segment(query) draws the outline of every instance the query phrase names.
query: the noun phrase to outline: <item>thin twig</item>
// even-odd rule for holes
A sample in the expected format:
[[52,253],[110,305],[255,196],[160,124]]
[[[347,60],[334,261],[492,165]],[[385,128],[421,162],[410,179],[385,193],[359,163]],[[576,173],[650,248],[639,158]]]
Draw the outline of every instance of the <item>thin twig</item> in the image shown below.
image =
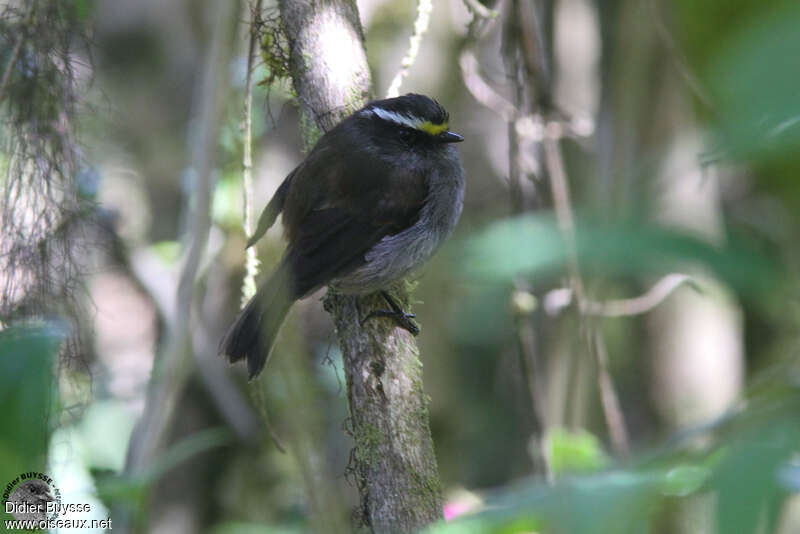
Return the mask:
[[521,282],[517,282],[517,287],[512,294],[511,301],[517,335],[519,360],[527,394],[531,402],[534,430],[532,439],[535,445],[534,463],[536,471],[542,473],[548,483],[552,483],[554,479],[549,448],[546,439],[549,426],[546,413],[547,394],[542,379],[544,370],[536,346],[535,331],[532,322],[533,314],[536,308],[536,300],[532,293]]
[[[524,114],[511,102],[497,91],[481,76],[479,63],[472,51],[465,51],[460,55],[459,62],[463,83],[472,96],[481,104],[497,114],[505,121],[515,121],[515,127],[519,136],[528,141],[539,143],[545,138],[545,122],[540,114]],[[550,118],[551,129],[560,128],[559,137],[568,137],[577,141],[582,142],[591,137],[595,129],[594,121],[590,117],[582,116],[563,116],[559,119]]]
[[21,34],[18,38],[11,55],[1,81],[0,84],[0,103],[5,97],[10,80],[13,69],[19,57],[24,41],[24,35]]
[[497,17],[498,13],[497,11],[489,9],[477,0],[463,0],[465,5],[470,12],[474,15],[481,18],[488,19]]
[[561,151],[559,144],[560,127],[557,132],[545,136],[544,143],[545,161],[549,176],[558,226],[566,243],[568,277],[572,292],[576,299],[581,320],[581,331],[590,353],[597,362],[599,387],[601,394],[601,403],[614,450],[620,456],[627,456],[628,448],[627,433],[618,398],[613,382],[607,368],[607,355],[601,333],[591,321],[586,309],[586,298],[580,272],[576,243],[574,221],[569,194],[568,184]]
[[0,103],[4,100],[10,81],[13,70],[19,58],[25,39],[25,33],[32,20],[37,1],[31,0],[23,24],[18,37],[0,82]]
[[418,55],[421,41],[423,36],[428,28],[433,7],[432,0],[418,0],[417,13],[417,17],[414,24],[414,32],[410,38],[408,52],[401,62],[401,67],[393,79],[387,92],[387,98],[395,97],[399,95],[399,90],[404,78],[407,76],[410,68],[414,63]]
[[206,59],[202,83],[197,86],[197,104],[198,126],[190,143],[190,165],[194,188],[185,203],[193,209],[188,219],[187,246],[175,301],[175,321],[172,325],[165,345],[156,363],[148,394],[146,409],[131,438],[126,465],[126,474],[136,477],[146,470],[163,446],[167,430],[175,414],[178,402],[188,380],[191,368],[190,351],[190,329],[196,277],[207,244],[211,226],[210,210],[212,185],[212,169],[223,96],[227,87],[223,73],[232,51],[230,46],[233,17],[238,8],[238,2],[221,2],[215,6],[210,16],[214,29]]
[[612,378],[608,368],[608,359],[606,345],[600,329],[595,325],[591,330],[592,339],[590,341],[593,347],[598,367],[598,383],[601,401],[607,424],[613,450],[620,456],[627,456],[629,452],[629,439],[618,396],[616,392]]
[[583,306],[586,301],[578,261],[574,222],[567,179],[558,139],[561,135],[556,132],[547,132],[544,138],[543,143],[545,158],[545,162],[550,180],[557,223],[566,244],[567,266],[570,285],[579,305],[579,310],[583,313]]
[[649,0],[648,6],[652,14],[657,34],[671,54],[677,70],[686,83],[692,93],[710,110],[716,110],[713,102],[699,80],[689,67],[685,58],[678,48],[672,35],[663,20],[659,9],[654,0]]
[[536,2],[531,2],[519,6],[514,12],[521,29],[519,36],[519,49],[527,75],[530,81],[529,86],[532,102],[536,102],[546,114],[550,114],[553,103],[551,96],[553,82],[551,62],[549,55],[549,47],[550,43],[546,42],[548,36],[545,31],[541,19],[541,12],[546,10],[544,5],[554,0],[540,0]]
[[[255,0],[255,4],[249,3],[250,13],[249,30],[249,37],[245,91],[244,113],[242,122],[243,150],[242,172],[243,178],[243,228],[249,240],[253,230],[253,206],[252,139],[252,99],[253,77],[256,50],[259,39],[259,31],[263,0]],[[282,453],[287,452],[282,441],[272,425],[266,406],[266,401],[260,382],[254,382],[250,385],[251,395],[262,422],[277,449]],[[245,274],[242,284],[242,294],[241,307],[244,308],[256,292],[256,283],[255,279],[258,273],[259,263],[256,253],[256,247],[248,247],[246,251]]]
[[[252,125],[252,93],[255,53],[258,41],[258,26],[263,0],[256,0],[255,5],[250,2],[250,26],[245,87],[244,113],[242,123],[243,147],[242,175],[243,181],[243,225],[246,237],[250,238],[253,227],[253,211],[251,199],[253,198]],[[246,251],[245,274],[242,284],[242,295],[241,306],[243,309],[256,292],[255,278],[258,272],[259,265],[255,247],[248,247]]]
[[[531,321],[535,306],[535,298],[531,293],[523,280],[517,280],[511,300],[516,320],[515,324],[518,339],[520,367],[525,379],[525,388],[531,407],[533,422],[532,442],[534,451],[532,455],[536,472],[544,475],[548,483],[553,483],[553,474],[547,442],[548,426],[545,408],[547,397],[542,379],[543,363],[535,342],[535,332]],[[516,17],[519,3],[515,0],[510,3],[510,8],[504,20],[503,36],[501,49],[507,77],[513,81],[513,112],[506,117],[509,149],[508,154],[508,165],[509,197],[512,213],[517,216],[524,211],[525,205],[522,187],[523,170],[520,157],[520,136],[517,131],[516,124],[525,104],[525,88],[519,50],[519,34],[520,30]]]
[[[233,381],[231,374],[226,372],[225,365],[221,359],[217,357],[216,349],[206,329],[196,329],[192,336],[193,351],[197,358],[199,376],[210,393],[210,397],[217,406],[221,414],[242,441],[253,444],[260,428],[259,422],[252,409],[246,402]],[[173,291],[177,277],[177,270],[164,265],[151,250],[145,249],[134,252],[129,261],[123,263],[126,273],[153,302],[158,312],[159,319],[164,322],[168,331],[174,327],[175,317],[175,306]],[[114,247],[123,247],[120,237],[112,231],[110,236],[115,242]],[[209,257],[216,257],[221,247],[217,246],[214,250],[209,252]]]
[[560,144],[564,131],[563,125],[557,121],[550,121],[551,117],[558,118],[558,114],[552,105],[551,92],[552,79],[548,54],[550,45],[547,41],[537,9],[527,10],[523,9],[518,11],[521,28],[520,50],[525,65],[531,91],[531,100],[538,104],[539,110],[545,121],[543,144],[545,168],[549,179],[558,227],[566,244],[567,268],[569,284],[576,301],[580,322],[581,335],[591,355],[598,365],[598,378],[603,410],[615,452],[624,456],[628,451],[627,434],[617,395],[610,375],[607,370],[605,347],[602,336],[586,311],[586,296],[582,279],[577,251],[574,217],[572,210],[567,177]]
[[250,393],[251,399],[255,405],[258,413],[271,439],[278,450],[282,453],[286,453],[286,449],[280,437],[272,426],[268,411],[263,388],[260,381],[254,381],[250,387]]
[[459,63],[461,68],[462,78],[466,87],[477,101],[487,108],[499,114],[504,120],[509,121],[516,117],[518,112],[515,106],[503,96],[499,93],[487,82],[481,76],[479,70],[479,64],[473,53],[466,51],[461,54]]
[[518,2],[514,0],[510,4],[508,12],[504,20],[504,25],[501,49],[507,77],[513,81],[513,105],[515,113],[507,118],[507,131],[509,147],[509,162],[508,181],[512,214],[517,215],[523,212],[524,206],[524,201],[521,181],[522,171],[520,163],[520,137],[516,127],[516,123],[524,105],[525,90],[519,51],[520,28],[517,20]]
[[[659,279],[647,292],[639,296],[627,299],[600,301],[585,300],[584,305],[584,313],[591,316],[614,317],[626,317],[644,314],[654,309],[670,296],[680,286],[687,284],[697,288],[697,282],[690,276],[679,273],[671,273]],[[568,288],[561,288],[549,291],[543,300],[543,306],[548,315],[556,315],[571,305],[573,299],[572,290]]]
[[569,194],[568,184],[561,151],[559,144],[560,128],[551,135],[546,135],[544,141],[545,161],[549,176],[558,226],[566,243],[568,277],[572,292],[576,299],[579,315],[581,319],[581,331],[590,353],[597,362],[599,387],[601,394],[601,403],[614,450],[620,456],[627,456],[628,449],[627,432],[614,385],[607,367],[607,355],[602,335],[590,319],[586,310],[586,298],[580,272],[576,243],[574,221]]

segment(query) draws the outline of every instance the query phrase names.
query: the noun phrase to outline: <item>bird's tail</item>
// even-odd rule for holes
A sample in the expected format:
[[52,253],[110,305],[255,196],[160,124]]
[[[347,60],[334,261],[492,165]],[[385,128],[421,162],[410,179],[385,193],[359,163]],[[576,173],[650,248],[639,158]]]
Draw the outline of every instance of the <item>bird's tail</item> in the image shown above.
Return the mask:
[[293,295],[285,260],[260,288],[240,313],[223,338],[219,347],[219,353],[224,356],[232,363],[246,359],[249,378],[252,379],[260,373],[268,360],[273,343],[288,311],[296,299]]

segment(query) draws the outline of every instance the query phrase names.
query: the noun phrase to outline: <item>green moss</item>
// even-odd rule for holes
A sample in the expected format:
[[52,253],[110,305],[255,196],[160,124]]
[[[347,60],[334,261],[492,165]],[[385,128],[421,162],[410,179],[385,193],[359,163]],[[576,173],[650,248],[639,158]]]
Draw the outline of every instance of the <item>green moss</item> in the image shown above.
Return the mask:
[[345,108],[347,113],[351,113],[363,107],[366,102],[366,95],[358,87],[358,80],[352,80],[352,83],[345,98]]
[[263,20],[264,25],[261,31],[261,37],[259,45],[262,60],[268,71],[266,79],[261,82],[269,84],[279,79],[291,79],[287,47],[278,16]]
[[414,343],[410,344],[403,340],[400,341],[404,350],[408,355],[402,359],[403,372],[412,382],[413,389],[414,393],[422,393],[422,370],[423,368],[421,360],[419,358],[418,349]]
[[413,293],[419,285],[419,281],[415,279],[414,280],[408,279],[404,279],[402,282],[404,290],[409,294]]
[[377,462],[380,457],[380,446],[383,441],[383,436],[378,427],[371,424],[367,423],[354,428],[355,452],[355,458],[358,463],[362,465],[371,465]]
[[413,428],[428,428],[428,404],[429,398],[424,394],[423,377],[423,366],[419,356],[419,348],[413,343],[409,344],[401,340],[402,348],[403,353],[407,354],[402,360],[403,367],[402,371],[411,383],[411,395],[418,408],[407,413],[405,417],[407,418],[406,424]]
[[441,482],[434,470],[433,474],[429,472],[424,473],[416,472],[412,473],[412,477],[414,481],[414,488],[417,492],[416,496],[420,506],[431,506],[437,504],[441,496]]
[[300,126],[304,141],[304,150],[307,152],[313,148],[322,133],[315,121],[307,112],[301,110],[300,119]]

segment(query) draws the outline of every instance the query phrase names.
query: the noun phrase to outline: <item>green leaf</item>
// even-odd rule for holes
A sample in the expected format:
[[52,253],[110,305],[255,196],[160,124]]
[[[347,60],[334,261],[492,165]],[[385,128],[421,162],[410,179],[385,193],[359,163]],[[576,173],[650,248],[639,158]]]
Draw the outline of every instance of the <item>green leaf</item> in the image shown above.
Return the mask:
[[796,31],[800,23],[800,9],[796,2],[777,2],[762,9],[725,40],[718,54],[712,59],[709,78],[714,99],[719,106],[720,132],[726,146],[739,156],[763,158],[796,158],[796,148],[800,140],[800,78],[796,75],[797,59],[800,55],[800,34]]
[[776,522],[786,493],[780,485],[781,466],[787,465],[800,448],[800,426],[797,422],[797,415],[800,411],[800,400],[796,397],[791,401],[756,412],[758,416],[745,421],[746,426],[731,436],[727,454],[722,458],[711,479],[711,486],[717,495],[717,522],[720,532],[733,533],[752,533],[760,530],[765,520],[768,526],[762,531],[771,532],[775,529],[768,527]]
[[607,458],[597,437],[585,430],[569,431],[561,428],[548,431],[548,439],[550,450],[551,467],[554,474],[559,475],[569,472],[586,471],[596,471],[606,466]]
[[[664,273],[693,266],[707,269],[736,289],[753,292],[765,291],[771,287],[779,277],[773,263],[742,242],[732,239],[727,246],[717,246],[699,238],[676,230],[634,221],[629,222],[605,223],[589,220],[578,220],[576,224],[576,251],[581,268],[588,272],[610,275],[635,275]],[[477,280],[510,282],[522,275],[545,275],[564,268],[568,258],[567,246],[553,217],[549,215],[527,215],[498,222],[467,241],[462,260],[464,274]]]
[[666,472],[664,476],[662,488],[662,494],[668,496],[685,497],[699,490],[708,479],[710,475],[709,469],[703,466],[695,465],[677,465]]
[[529,534],[538,531],[542,528],[543,524],[541,520],[532,515],[521,515],[523,516],[516,517],[507,523],[496,526],[490,530],[491,534]]
[[52,323],[33,326],[13,327],[0,331],[0,426],[0,480],[4,485],[26,471],[41,471],[45,466],[50,429],[48,425],[52,420],[54,378],[53,373],[53,362],[66,332],[62,326]]
[[181,252],[181,244],[179,241],[171,240],[165,240],[154,243],[151,247],[151,250],[163,261],[167,264],[172,265],[176,263],[179,260]]
[[800,427],[797,423],[797,415],[800,411],[800,391],[795,387],[776,396],[772,391],[750,399],[747,409],[729,418],[710,435],[706,449],[691,448],[691,460],[687,459],[687,451],[663,450],[658,457],[600,473],[579,476],[561,477],[551,486],[541,481],[533,481],[486,495],[482,512],[437,525],[428,530],[427,534],[458,534],[516,532],[515,528],[533,527],[528,532],[575,534],[639,533],[656,532],[659,514],[654,512],[675,500],[702,493],[713,495],[718,532],[749,534],[758,531],[773,532],[787,494],[785,489],[786,475],[793,454],[800,450]]

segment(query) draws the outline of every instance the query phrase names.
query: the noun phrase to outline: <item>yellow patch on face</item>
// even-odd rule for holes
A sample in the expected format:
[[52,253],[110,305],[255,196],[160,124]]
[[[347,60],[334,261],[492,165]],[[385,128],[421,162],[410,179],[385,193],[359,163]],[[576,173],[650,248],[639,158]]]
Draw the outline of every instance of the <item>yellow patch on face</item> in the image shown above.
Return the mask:
[[425,121],[417,126],[418,129],[427,133],[432,136],[435,136],[447,130],[448,128],[448,123],[439,124],[435,124],[429,121]]

